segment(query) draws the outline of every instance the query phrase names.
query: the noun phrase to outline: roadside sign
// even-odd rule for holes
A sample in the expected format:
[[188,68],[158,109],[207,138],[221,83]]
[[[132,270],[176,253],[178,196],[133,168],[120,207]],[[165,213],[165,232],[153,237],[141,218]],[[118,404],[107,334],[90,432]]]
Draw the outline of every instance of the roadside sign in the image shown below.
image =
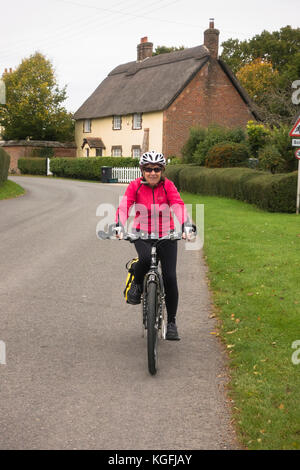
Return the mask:
[[292,139],[292,146],[296,147],[300,147],[300,139]]
[[300,149],[298,149],[295,151],[295,155],[298,160],[300,160]]
[[292,137],[300,137],[300,116],[294,126],[289,133],[289,136]]

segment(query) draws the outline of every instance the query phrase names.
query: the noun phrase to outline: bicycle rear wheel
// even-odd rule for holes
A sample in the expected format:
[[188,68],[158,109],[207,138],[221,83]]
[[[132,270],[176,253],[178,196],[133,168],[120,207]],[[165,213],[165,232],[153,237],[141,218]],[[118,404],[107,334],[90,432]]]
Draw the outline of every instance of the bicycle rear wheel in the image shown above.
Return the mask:
[[157,286],[155,282],[151,282],[148,286],[147,293],[147,342],[148,364],[148,369],[151,375],[155,375],[157,371],[157,350],[158,336],[156,316],[157,316]]

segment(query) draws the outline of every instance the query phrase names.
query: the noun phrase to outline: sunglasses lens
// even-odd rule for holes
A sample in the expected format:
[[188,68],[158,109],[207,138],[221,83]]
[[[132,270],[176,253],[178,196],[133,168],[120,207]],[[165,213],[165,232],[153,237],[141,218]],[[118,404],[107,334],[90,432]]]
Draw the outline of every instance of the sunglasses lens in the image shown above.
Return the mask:
[[148,173],[151,173],[153,170],[156,174],[157,173],[161,172],[161,169],[156,167],[157,168],[148,168],[150,167],[144,169],[144,171]]

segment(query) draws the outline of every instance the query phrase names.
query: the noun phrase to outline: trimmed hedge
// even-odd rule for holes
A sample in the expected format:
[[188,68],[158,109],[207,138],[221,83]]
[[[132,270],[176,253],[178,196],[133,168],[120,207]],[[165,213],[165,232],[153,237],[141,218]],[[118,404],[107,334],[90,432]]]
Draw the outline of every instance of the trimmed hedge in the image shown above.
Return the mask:
[[187,165],[174,165],[171,170],[169,166],[166,171],[166,176],[174,182],[178,189],[198,194],[220,196],[237,199],[249,203],[254,204],[264,210],[271,212],[295,212],[296,208],[297,176],[297,172],[273,175],[266,172],[257,171],[245,168],[236,168],[212,169]]
[[10,163],[10,157],[8,153],[3,150],[5,149],[0,148],[0,185],[1,185],[7,180]]
[[121,157],[84,157],[82,158],[55,158],[50,160],[50,170],[55,176],[95,180],[101,181],[101,169],[103,166],[118,167],[135,167],[139,166],[139,162],[137,159]]
[[20,158],[18,161],[18,167],[22,174],[41,175],[46,175],[47,173],[47,159],[45,158],[41,158],[35,157],[33,158]]

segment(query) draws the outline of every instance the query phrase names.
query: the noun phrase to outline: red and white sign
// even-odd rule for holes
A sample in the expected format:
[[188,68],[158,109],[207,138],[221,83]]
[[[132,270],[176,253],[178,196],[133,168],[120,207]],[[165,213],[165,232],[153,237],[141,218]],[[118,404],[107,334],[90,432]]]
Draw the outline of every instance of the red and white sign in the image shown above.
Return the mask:
[[295,154],[296,158],[300,160],[300,149],[297,149],[295,152]]
[[294,126],[289,133],[289,136],[294,138],[296,137],[300,137],[300,116]]

